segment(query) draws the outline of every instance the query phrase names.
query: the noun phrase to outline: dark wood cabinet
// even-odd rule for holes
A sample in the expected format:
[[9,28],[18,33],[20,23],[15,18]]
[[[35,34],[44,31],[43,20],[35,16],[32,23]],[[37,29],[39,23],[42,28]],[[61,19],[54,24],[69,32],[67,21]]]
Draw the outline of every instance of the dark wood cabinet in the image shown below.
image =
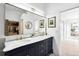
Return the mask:
[[45,56],[51,54],[49,53],[53,53],[53,47],[52,49],[53,45],[53,42],[52,44],[53,40],[53,37],[49,37],[51,38],[48,38],[44,40],[34,43],[20,47],[7,52],[5,52],[5,55],[10,56]]

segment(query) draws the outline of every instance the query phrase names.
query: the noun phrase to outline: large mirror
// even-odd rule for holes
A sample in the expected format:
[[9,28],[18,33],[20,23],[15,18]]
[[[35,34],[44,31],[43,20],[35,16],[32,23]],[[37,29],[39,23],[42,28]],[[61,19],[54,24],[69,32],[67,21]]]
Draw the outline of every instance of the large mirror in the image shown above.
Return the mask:
[[44,17],[33,13],[19,8],[9,4],[5,4],[5,36],[10,37],[8,38],[7,39],[8,41],[11,36],[12,37],[16,39],[17,37],[20,38],[24,38],[38,36],[47,34],[46,33],[46,20],[45,22],[46,18]]

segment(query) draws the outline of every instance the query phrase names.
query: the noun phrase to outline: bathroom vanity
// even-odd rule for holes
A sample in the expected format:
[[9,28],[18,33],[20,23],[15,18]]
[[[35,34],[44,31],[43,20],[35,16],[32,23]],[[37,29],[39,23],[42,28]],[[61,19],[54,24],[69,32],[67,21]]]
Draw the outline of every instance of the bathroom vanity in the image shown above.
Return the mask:
[[[6,56],[45,56],[50,54],[53,53],[53,47],[52,49],[53,45],[53,37],[49,36],[51,37],[47,36],[40,36],[33,38],[29,38],[20,40],[13,42],[6,42],[5,45],[6,43],[4,50],[2,51],[4,51]],[[18,42],[19,42],[19,43],[18,44]],[[12,45],[12,43],[13,43],[13,44]]]
[[[36,14],[20,8],[14,6],[9,4],[5,4],[5,32],[4,30],[6,38],[5,39],[5,49],[4,47],[3,51],[6,56],[29,56],[27,55],[32,56],[43,56],[48,55],[53,52],[53,36],[47,35],[46,36],[47,32],[47,26],[45,25],[46,23],[46,21],[43,21],[47,19],[46,17],[39,15]],[[39,26],[40,25],[42,26]]]

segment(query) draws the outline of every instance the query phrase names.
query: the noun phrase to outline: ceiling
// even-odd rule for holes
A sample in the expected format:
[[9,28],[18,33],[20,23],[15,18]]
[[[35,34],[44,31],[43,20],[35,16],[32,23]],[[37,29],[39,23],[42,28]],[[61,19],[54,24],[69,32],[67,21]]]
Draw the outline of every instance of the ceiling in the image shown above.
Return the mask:
[[49,3],[47,7],[47,11],[49,14],[51,9],[53,12],[58,12],[66,10],[72,8],[79,6],[79,3],[50,3],[50,5]]
[[62,11],[68,9],[78,6],[79,6],[79,3],[28,3],[31,5],[43,11],[47,14],[52,14],[53,13]]
[[43,11],[47,10],[46,9],[47,3],[28,3],[31,5]]

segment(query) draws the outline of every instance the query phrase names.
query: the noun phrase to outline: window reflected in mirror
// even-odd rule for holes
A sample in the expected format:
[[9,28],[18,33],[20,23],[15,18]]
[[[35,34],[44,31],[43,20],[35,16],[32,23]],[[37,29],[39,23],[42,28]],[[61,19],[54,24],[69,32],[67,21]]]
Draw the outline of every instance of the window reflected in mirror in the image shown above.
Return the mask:
[[71,36],[79,36],[79,23],[72,23],[71,26]]
[[5,35],[7,36],[14,35],[18,35],[19,33],[19,22],[15,21],[13,21],[5,20]]

